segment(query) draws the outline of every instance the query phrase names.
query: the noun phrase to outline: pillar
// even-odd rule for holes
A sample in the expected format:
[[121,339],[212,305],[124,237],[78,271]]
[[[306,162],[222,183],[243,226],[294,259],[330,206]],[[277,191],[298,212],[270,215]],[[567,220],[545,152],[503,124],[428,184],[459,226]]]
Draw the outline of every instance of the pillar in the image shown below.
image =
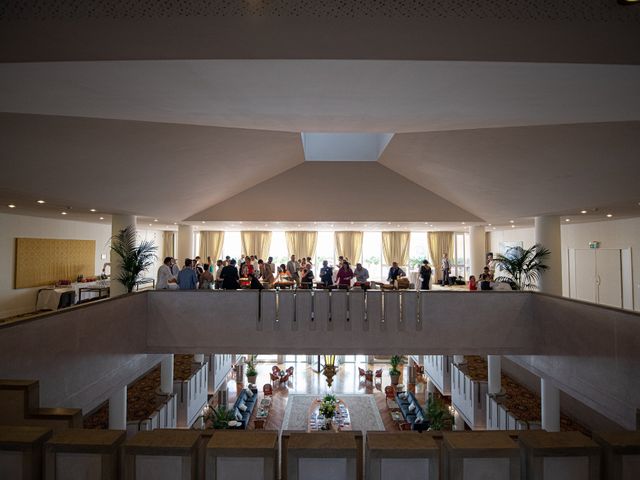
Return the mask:
[[539,291],[560,296],[562,295],[562,277],[561,254],[561,242],[560,219],[558,216],[542,216],[540,217],[535,217],[535,228],[534,235],[535,243],[539,243],[550,251],[550,254],[544,262],[550,267],[546,271],[542,272],[539,282]]
[[178,265],[181,269],[184,264],[186,258],[193,259],[195,255],[194,248],[194,227],[190,225],[179,225],[178,230],[178,242],[177,251]]
[[453,358],[453,363],[456,364],[464,364],[464,355],[454,355]]
[[[110,257],[110,298],[128,293],[126,287],[120,283],[117,279],[120,275],[121,271],[121,259],[111,250]],[[117,235],[122,230],[130,226],[136,229],[136,216],[132,215],[112,215],[112,236]]]
[[501,393],[501,355],[488,355],[487,359],[488,365],[488,393],[491,395],[496,395]]
[[456,410],[454,416],[454,430],[459,431],[464,431],[465,429],[465,423],[463,418],[460,413]]
[[549,432],[560,432],[560,408],[559,391],[557,387],[551,383],[551,381],[542,377],[541,380],[541,409],[542,429],[543,429]]
[[204,362],[204,354],[194,354],[194,362],[196,363],[203,364]]
[[162,393],[167,394],[173,393],[174,367],[174,354],[167,354],[161,363],[161,385],[160,389]]
[[484,226],[471,226],[470,229],[470,275],[474,275],[476,278],[482,273],[483,269],[486,265],[486,256],[485,247],[486,243],[485,228]]
[[109,397],[109,426],[108,424],[109,429],[120,430],[126,430],[127,418],[127,386],[125,385]]

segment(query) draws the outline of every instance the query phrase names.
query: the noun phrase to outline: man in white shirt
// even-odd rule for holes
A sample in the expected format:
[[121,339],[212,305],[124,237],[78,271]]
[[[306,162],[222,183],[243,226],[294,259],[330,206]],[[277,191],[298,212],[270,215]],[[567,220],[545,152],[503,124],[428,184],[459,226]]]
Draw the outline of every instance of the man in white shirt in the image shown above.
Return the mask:
[[298,284],[300,283],[300,277],[298,272],[300,267],[296,260],[296,256],[295,255],[291,255],[291,259],[290,260],[287,264],[287,270],[292,279]]
[[270,256],[267,261],[267,262],[270,266],[271,271],[275,276],[277,273],[277,269],[275,264],[273,261],[273,257]]
[[222,287],[222,281],[221,272],[225,265],[223,261],[221,260],[217,260],[216,264],[215,281],[215,288],[217,289],[221,289]]
[[172,257],[165,257],[163,264],[159,267],[158,272],[156,285],[156,289],[170,289],[169,284],[176,284],[176,279],[172,272],[171,266],[172,262]]

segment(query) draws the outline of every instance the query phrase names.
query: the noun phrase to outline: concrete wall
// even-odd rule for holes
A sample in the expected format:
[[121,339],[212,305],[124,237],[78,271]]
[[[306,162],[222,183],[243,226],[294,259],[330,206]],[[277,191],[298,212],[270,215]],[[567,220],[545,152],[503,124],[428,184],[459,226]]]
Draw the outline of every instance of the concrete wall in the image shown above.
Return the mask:
[[[563,295],[569,296],[568,265],[567,250],[573,248],[587,248],[590,241],[601,241],[601,248],[631,248],[633,284],[634,309],[640,312],[640,254],[640,218],[629,218],[631,219],[610,220],[582,223],[562,223],[561,228],[561,235],[563,290]],[[491,250],[495,253],[500,253],[500,242],[507,242],[522,241],[525,248],[534,244],[534,228],[511,228],[504,230],[489,231],[489,243]]]
[[[95,274],[101,273],[103,264],[109,259],[109,249],[107,245],[111,235],[111,223],[99,224],[84,222],[52,219],[18,215],[0,214],[0,255],[5,265],[5,275],[0,275],[0,318],[21,314],[35,310],[37,292],[39,288],[14,289],[15,265],[15,238],[20,237],[70,239],[96,240]],[[102,254],[106,255],[106,260],[101,258]]]
[[[95,265],[95,274],[101,273],[104,263],[109,261],[110,255],[109,245],[111,234],[111,222],[106,222],[102,224],[68,220],[44,218],[20,215],[0,214],[0,257],[5,263],[5,269],[6,275],[0,275],[0,318],[27,313],[35,310],[37,292],[41,287],[18,289],[14,289],[15,265],[15,239],[19,237],[94,240],[96,244]],[[138,231],[140,239],[153,240],[158,247],[158,259],[145,275],[156,278],[157,270],[161,263],[162,251],[162,231],[152,227],[138,225]]]
[[164,355],[145,353],[145,335],[146,301],[144,294],[127,296],[80,306],[9,325],[0,325],[0,378],[13,379],[35,379],[40,381],[41,407],[70,407],[81,408],[85,414],[95,408],[118,389],[134,380],[161,361]]

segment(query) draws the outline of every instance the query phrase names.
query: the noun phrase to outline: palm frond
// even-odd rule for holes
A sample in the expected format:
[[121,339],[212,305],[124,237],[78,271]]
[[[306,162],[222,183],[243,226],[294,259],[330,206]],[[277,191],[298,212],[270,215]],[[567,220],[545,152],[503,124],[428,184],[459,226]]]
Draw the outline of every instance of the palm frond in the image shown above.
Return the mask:
[[535,288],[539,281],[542,273],[549,268],[544,262],[550,254],[550,251],[538,243],[527,249],[520,247],[511,247],[504,255],[498,254],[495,259],[496,263],[496,269],[499,274],[495,279],[496,281],[512,283],[518,290],[530,289]]
[[120,273],[116,279],[126,287],[128,292],[132,291],[140,274],[152,266],[156,257],[155,253],[157,249],[153,241],[144,240],[137,244],[137,240],[136,231],[134,226],[129,226],[120,231],[112,237],[111,250],[120,258]]

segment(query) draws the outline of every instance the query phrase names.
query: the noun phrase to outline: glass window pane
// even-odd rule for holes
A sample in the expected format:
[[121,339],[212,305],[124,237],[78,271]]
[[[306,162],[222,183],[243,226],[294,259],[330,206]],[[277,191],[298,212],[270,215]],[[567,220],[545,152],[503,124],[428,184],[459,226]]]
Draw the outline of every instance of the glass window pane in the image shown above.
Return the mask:
[[241,239],[240,232],[225,232],[224,240],[223,245],[223,257],[229,256],[233,259],[238,260],[240,256],[241,252]]
[[427,257],[427,236],[426,232],[411,232],[410,237],[409,271],[418,271],[422,263]]
[[363,237],[362,262],[364,267],[368,269],[370,277],[370,281],[382,281],[382,241],[381,232],[364,232]]

